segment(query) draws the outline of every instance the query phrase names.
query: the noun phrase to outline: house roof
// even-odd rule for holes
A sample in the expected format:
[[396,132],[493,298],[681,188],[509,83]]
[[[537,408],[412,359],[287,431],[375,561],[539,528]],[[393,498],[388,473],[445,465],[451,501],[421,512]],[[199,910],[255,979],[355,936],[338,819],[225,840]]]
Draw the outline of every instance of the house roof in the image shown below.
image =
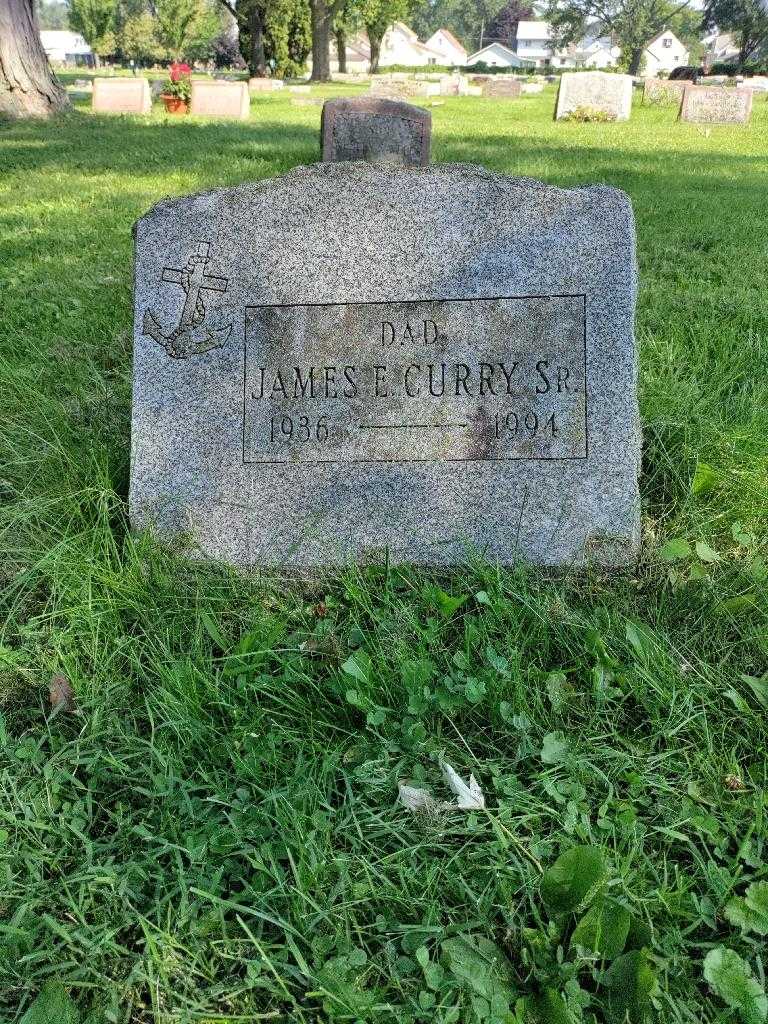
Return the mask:
[[418,41],[418,35],[411,28],[401,21],[396,21],[392,26],[392,30],[397,30],[408,37],[411,41]]
[[44,50],[61,49],[71,53],[91,54],[91,50],[80,33],[68,30],[43,30],[39,33]]
[[448,29],[440,28],[425,42],[428,47],[436,37],[441,35],[448,40],[448,42],[456,48],[467,54],[467,50],[460,42]]
[[552,34],[551,25],[545,21],[534,21],[529,20],[518,22],[516,37],[519,40],[549,40]]
[[514,66],[531,66],[531,62],[524,59],[500,42],[491,42],[481,49],[470,55],[467,59],[468,64],[475,61],[488,51],[493,50],[497,52],[502,51],[502,55],[510,58],[510,64]]
[[651,46],[665,35],[670,34],[680,45],[684,45],[670,28],[665,28],[660,32],[655,35],[646,45],[646,49],[649,49]]

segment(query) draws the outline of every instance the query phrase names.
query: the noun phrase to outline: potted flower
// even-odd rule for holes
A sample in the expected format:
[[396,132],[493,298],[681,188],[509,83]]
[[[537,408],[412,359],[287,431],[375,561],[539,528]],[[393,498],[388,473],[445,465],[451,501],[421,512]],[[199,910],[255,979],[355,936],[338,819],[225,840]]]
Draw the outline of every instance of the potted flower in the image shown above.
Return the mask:
[[169,77],[165,84],[161,95],[167,113],[174,114],[184,114],[188,112],[191,95],[191,67],[187,64],[174,61],[169,68]]

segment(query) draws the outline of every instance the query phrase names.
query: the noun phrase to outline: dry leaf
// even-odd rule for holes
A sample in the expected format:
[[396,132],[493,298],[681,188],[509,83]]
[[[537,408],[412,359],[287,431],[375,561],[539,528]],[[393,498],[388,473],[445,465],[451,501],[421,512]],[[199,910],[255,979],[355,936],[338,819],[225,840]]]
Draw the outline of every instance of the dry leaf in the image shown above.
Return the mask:
[[485,800],[481,788],[471,773],[467,785],[448,763],[442,762],[441,767],[446,782],[457,797],[456,806],[460,809],[472,810],[485,808]]
[[53,676],[49,685],[49,692],[50,704],[55,711],[60,708],[64,711],[70,712],[74,710],[74,693],[70,683],[64,675],[58,674]]
[[399,782],[398,787],[400,800],[403,805],[413,812],[422,811],[429,812],[433,812],[437,810],[439,806],[429,791],[421,788],[411,787]]

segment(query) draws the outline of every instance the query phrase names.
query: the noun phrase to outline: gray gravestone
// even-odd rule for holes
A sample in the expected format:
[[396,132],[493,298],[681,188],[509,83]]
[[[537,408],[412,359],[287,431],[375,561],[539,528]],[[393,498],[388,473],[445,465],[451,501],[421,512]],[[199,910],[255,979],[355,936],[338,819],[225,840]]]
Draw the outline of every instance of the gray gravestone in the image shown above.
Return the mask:
[[680,105],[686,84],[686,81],[653,78],[645,78],[643,86],[643,102],[655,105]]
[[506,78],[489,76],[487,79],[480,83],[483,97],[508,98],[519,98],[522,92],[522,84],[520,80],[515,78]]
[[608,73],[597,71],[565,73],[561,76],[556,109],[556,119],[562,119],[580,108],[600,111],[617,121],[628,120],[631,114],[633,81],[630,75]]
[[382,98],[365,97],[361,98],[341,98],[326,100],[323,108],[321,124],[322,161],[340,161],[363,160],[370,162],[397,163],[416,166],[429,164],[431,133],[431,114],[423,108]]
[[752,89],[718,88],[694,86],[689,85],[684,91],[679,120],[694,123],[748,123],[751,117],[753,94]]
[[297,571],[360,559],[452,566],[474,550],[507,564],[521,558],[547,565],[626,564],[634,558],[639,540],[638,470],[640,446],[633,323],[636,283],[635,238],[630,200],[607,185],[564,190],[531,180],[504,177],[467,164],[402,169],[361,163],[327,163],[294,170],[284,176],[160,202],[135,227],[135,319],[131,505],[133,526],[187,539],[190,550],[243,567],[286,567]]

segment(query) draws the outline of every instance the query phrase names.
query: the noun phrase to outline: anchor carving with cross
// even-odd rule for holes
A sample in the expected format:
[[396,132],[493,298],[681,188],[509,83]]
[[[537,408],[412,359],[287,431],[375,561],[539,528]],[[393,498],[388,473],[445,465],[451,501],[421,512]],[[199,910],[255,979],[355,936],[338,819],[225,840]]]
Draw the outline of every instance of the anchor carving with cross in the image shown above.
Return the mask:
[[151,337],[166,350],[170,357],[180,359],[224,346],[231,333],[231,324],[219,328],[207,326],[201,335],[197,330],[202,325],[206,315],[206,309],[201,293],[205,291],[226,292],[229,279],[205,274],[209,259],[210,243],[198,242],[194,252],[183,269],[164,268],[160,280],[181,286],[186,294],[178,324],[170,334],[165,334],[151,310],[145,311],[142,334]]

